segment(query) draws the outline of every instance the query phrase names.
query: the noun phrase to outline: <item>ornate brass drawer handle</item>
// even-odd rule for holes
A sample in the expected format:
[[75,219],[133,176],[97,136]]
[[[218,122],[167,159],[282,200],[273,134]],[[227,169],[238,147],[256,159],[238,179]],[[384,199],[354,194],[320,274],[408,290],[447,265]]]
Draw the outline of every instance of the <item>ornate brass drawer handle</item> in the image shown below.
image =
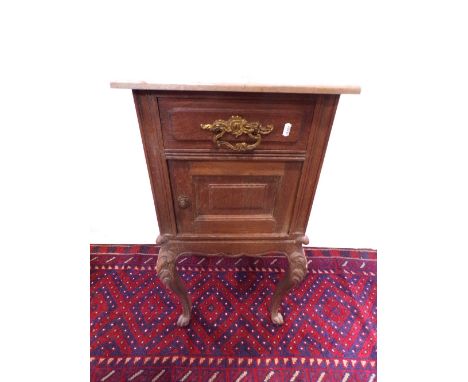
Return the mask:
[[[219,119],[210,124],[201,124],[201,129],[208,130],[214,133],[213,141],[218,147],[225,146],[230,149],[236,151],[250,151],[258,147],[261,141],[261,136],[269,134],[274,129],[273,125],[268,125],[264,126],[259,123],[261,122],[249,122],[240,116],[232,116],[227,120]],[[238,142],[234,144],[227,141],[221,140],[225,133],[229,133],[235,136],[236,138],[244,134],[245,134],[256,141],[252,143],[244,142]]]

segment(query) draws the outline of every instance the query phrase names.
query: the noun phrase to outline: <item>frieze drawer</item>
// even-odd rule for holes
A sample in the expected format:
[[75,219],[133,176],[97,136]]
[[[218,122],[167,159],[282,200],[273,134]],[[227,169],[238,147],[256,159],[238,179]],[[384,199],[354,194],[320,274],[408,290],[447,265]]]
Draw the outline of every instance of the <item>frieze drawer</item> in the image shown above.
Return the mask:
[[165,149],[206,149],[219,152],[241,152],[275,150],[302,151],[306,150],[308,134],[314,113],[315,99],[310,97],[302,97],[270,99],[263,97],[250,97],[238,99],[219,97],[215,99],[200,97],[188,98],[158,97],[164,145]]

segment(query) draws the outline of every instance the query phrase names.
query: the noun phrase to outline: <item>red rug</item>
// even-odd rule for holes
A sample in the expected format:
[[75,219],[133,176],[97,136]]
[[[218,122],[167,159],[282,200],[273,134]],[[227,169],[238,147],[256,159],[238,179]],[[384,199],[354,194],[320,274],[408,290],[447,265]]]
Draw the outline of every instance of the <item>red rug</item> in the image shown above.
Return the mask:
[[122,381],[242,382],[251,381],[376,382],[376,330],[377,326],[376,293],[376,251],[370,250],[307,248],[308,274],[303,282],[284,299],[281,310],[286,322],[281,326],[272,325],[267,309],[274,286],[284,273],[287,263],[284,257],[273,254],[262,258],[232,258],[185,256],[178,259],[178,269],[187,286],[193,302],[191,322],[187,328],[179,328],[175,324],[181,309],[175,295],[162,286],[154,272],[158,248],[152,245],[91,245],[91,381],[115,382]]

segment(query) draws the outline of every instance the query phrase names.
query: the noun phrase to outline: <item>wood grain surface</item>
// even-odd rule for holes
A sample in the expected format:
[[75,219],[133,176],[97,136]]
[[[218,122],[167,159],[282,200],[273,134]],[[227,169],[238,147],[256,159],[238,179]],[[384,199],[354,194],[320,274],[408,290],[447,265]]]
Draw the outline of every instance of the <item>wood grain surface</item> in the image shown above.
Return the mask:
[[[161,248],[157,271],[164,284],[180,297],[182,313],[178,320],[179,327],[190,324],[191,302],[181,279],[176,272],[177,258],[183,253],[234,256],[261,256],[268,253],[283,253],[288,259],[290,268],[274,293],[270,308],[273,323],[282,324],[284,319],[279,310],[283,296],[302,280],[306,273],[305,258],[302,245],[309,243],[305,233],[340,93],[347,92],[359,92],[359,88],[329,88],[309,87],[293,88],[232,86],[228,88],[219,85],[201,86],[196,89],[191,85],[176,87],[164,87],[154,84],[119,84],[112,86],[132,88],[134,97],[160,231],[157,241]],[[237,115],[256,126],[273,126],[250,151],[235,151],[228,145],[218,145],[215,136],[219,131],[202,129],[202,125],[227,120]],[[255,133],[236,135],[231,131],[222,134],[222,139],[234,144],[243,140],[252,143]],[[292,126],[288,135],[283,132],[286,122]]]

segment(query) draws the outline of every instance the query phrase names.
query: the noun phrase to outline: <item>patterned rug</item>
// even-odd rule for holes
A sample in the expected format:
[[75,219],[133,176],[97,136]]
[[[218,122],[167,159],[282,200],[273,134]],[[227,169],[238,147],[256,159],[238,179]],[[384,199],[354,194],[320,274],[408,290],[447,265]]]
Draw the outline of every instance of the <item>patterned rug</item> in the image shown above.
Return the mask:
[[91,381],[152,381],[244,382],[251,381],[376,382],[376,337],[377,319],[376,296],[376,250],[366,250],[310,248],[306,250],[308,261],[308,273],[304,281],[284,299],[281,309],[285,318],[285,324],[279,327],[271,323],[267,309],[274,286],[283,275],[287,266],[285,258],[276,254],[259,258],[234,258],[183,256],[178,259],[178,270],[186,284],[193,303],[191,323],[185,328],[179,328],[175,324],[181,309],[175,295],[160,283],[155,273],[158,247],[151,245],[91,245]]

